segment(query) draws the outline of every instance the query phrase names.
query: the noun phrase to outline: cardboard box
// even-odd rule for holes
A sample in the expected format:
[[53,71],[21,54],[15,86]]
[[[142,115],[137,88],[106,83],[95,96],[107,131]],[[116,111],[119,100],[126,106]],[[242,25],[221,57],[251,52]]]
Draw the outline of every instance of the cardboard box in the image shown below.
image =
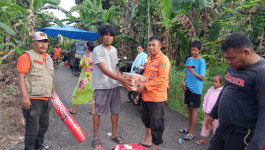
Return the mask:
[[126,80],[127,78],[133,86],[131,87],[132,89],[132,91],[137,91],[138,87],[139,87],[140,83],[147,83],[148,81],[148,77],[142,75],[136,74],[131,73],[123,72],[123,76]]

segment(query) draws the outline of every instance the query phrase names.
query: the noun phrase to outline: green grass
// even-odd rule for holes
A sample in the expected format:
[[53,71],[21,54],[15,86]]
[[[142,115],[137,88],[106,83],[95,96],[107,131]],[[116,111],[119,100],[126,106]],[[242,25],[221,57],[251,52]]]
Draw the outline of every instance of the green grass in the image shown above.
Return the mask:
[[[185,75],[184,68],[185,67],[178,67],[172,66],[170,71],[170,75],[169,84],[171,89],[169,90],[168,95],[168,106],[172,109],[178,112],[184,116],[184,117],[188,117],[188,111],[186,106],[184,103],[184,92],[181,88],[181,81],[184,75]],[[213,67],[207,68],[206,75],[207,76],[205,81],[203,83],[203,89],[201,99],[201,107],[199,108],[198,109],[198,120],[197,118],[198,123],[202,124],[203,122],[204,117],[204,113],[202,110],[202,106],[203,102],[204,96],[212,84],[211,80],[214,75],[214,74],[219,73],[223,75],[224,76],[225,75],[226,65],[225,63],[224,65],[216,67]]]

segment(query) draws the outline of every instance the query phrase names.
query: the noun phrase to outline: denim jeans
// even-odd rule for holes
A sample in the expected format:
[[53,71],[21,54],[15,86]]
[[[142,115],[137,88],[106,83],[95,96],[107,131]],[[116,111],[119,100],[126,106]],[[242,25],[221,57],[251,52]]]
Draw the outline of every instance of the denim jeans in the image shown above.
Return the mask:
[[25,149],[23,150],[33,150],[37,149],[42,146],[42,145],[44,141],[44,136],[48,128],[49,124],[49,113],[51,109],[51,105],[50,98],[48,101],[35,99],[31,99],[31,105],[30,109],[26,110],[27,109],[23,109],[23,114],[26,122],[25,133],[25,139],[24,141],[25,145]]

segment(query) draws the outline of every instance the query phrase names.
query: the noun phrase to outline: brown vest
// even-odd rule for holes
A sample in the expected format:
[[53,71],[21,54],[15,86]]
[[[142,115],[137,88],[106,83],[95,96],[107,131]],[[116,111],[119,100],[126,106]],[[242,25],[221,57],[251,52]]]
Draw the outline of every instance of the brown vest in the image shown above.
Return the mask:
[[27,74],[26,73],[25,79],[26,89],[29,97],[51,97],[52,95],[53,89],[54,70],[53,66],[53,62],[51,58],[47,53],[47,55],[46,66],[44,63],[42,59],[39,55],[39,54],[34,51],[34,50],[30,50],[28,51],[24,51],[29,54],[30,58],[31,66]]

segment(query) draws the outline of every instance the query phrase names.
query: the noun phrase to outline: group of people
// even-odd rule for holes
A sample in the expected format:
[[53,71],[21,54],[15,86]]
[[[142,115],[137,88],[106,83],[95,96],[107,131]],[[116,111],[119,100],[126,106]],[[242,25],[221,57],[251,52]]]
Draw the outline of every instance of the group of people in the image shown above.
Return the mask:
[[[265,61],[254,52],[253,46],[248,37],[240,33],[232,33],[222,42],[222,49],[229,65],[225,79],[217,73],[212,79],[212,86],[208,91],[204,98],[203,109],[205,116],[203,127],[201,134],[204,138],[196,142],[196,144],[206,144],[209,130],[213,129],[216,130],[209,149],[214,150],[218,149],[223,150],[261,150],[265,145],[265,131],[263,126],[265,123],[265,92],[262,91],[265,87]],[[111,114],[112,132],[111,139],[118,144],[123,144],[126,142],[118,133],[118,117],[121,111],[120,82],[126,90],[130,90],[131,83],[122,77],[117,67],[118,62],[117,49],[112,44],[117,31],[113,25],[109,24],[102,24],[99,29],[100,37],[103,43],[97,46],[91,42],[87,42],[85,46],[88,54],[84,55],[80,63],[82,70],[78,83],[72,95],[73,108],[69,110],[72,114],[77,113],[77,108],[79,104],[90,102],[93,106],[90,112],[93,116],[93,121],[94,135],[91,145],[96,149],[104,149],[100,140],[98,131],[100,123],[101,116],[105,116],[110,110]],[[19,58],[17,63],[18,81],[19,88],[22,96],[22,104],[23,114],[26,120],[25,143],[25,150],[44,150],[49,148],[43,145],[44,140],[44,136],[48,128],[49,120],[49,112],[51,108],[50,98],[55,90],[53,83],[54,75],[54,71],[52,58],[46,53],[48,46],[48,38],[46,34],[42,32],[35,32],[33,36],[33,50],[25,51]],[[141,83],[137,91],[141,96],[143,100],[141,118],[146,130],[145,139],[139,144],[148,148],[152,146],[153,150],[158,150],[163,141],[164,124],[165,120],[165,108],[167,100],[167,92],[169,80],[169,73],[171,65],[168,57],[161,52],[161,41],[160,37],[154,35],[149,38],[148,43],[148,51],[149,57],[144,63],[144,70],[143,75],[149,78],[148,83]],[[188,128],[184,128],[179,131],[185,133],[184,140],[193,140],[195,135],[194,133],[197,117],[197,108],[199,108],[201,103],[201,96],[206,67],[204,59],[200,55],[202,44],[196,40],[191,43],[191,57],[186,61],[185,70],[186,74],[181,82],[182,88],[185,92],[185,103],[189,111],[189,123]],[[220,87],[224,82],[224,88]]]
[[[205,116],[201,134],[203,139],[195,142],[199,145],[207,143],[207,138],[209,134],[209,131],[213,129],[214,134],[210,145],[209,150],[262,150],[265,148],[265,132],[264,128],[265,118],[265,94],[263,90],[265,86],[265,63],[264,59],[255,53],[252,42],[250,40],[247,36],[241,33],[233,33],[226,37],[222,44],[221,48],[229,65],[225,79],[219,74],[214,75],[212,79],[212,87],[207,92],[204,98],[203,107],[203,112],[205,112]],[[185,69],[186,74],[182,80],[182,88],[185,92],[185,102],[189,111],[189,123],[188,128],[181,129],[178,131],[187,135],[183,138],[189,141],[195,138],[194,131],[197,118],[197,110],[200,106],[203,81],[205,78],[205,62],[199,54],[201,51],[201,43],[195,41],[191,43],[191,53],[192,57],[188,58]],[[224,83],[224,87],[220,86]]]

